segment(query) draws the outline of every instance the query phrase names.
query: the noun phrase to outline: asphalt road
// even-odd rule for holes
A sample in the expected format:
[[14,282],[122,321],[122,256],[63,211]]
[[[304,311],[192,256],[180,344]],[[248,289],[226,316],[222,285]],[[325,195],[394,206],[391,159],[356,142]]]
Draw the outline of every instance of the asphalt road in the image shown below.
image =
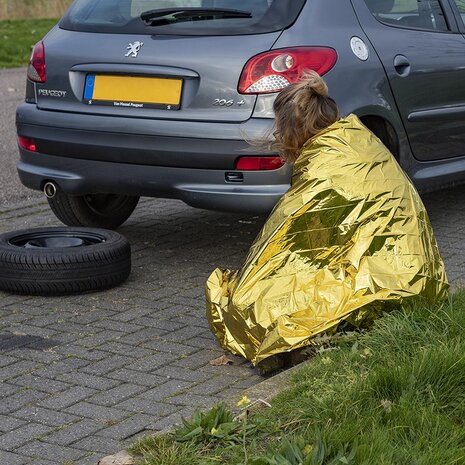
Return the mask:
[[34,197],[40,197],[42,194],[24,187],[19,180],[15,167],[18,156],[15,127],[15,111],[16,107],[24,98],[26,75],[26,69],[14,69],[10,70],[0,70],[0,107],[2,110],[0,114],[0,183],[1,187],[0,192],[0,206],[7,206],[12,203]]

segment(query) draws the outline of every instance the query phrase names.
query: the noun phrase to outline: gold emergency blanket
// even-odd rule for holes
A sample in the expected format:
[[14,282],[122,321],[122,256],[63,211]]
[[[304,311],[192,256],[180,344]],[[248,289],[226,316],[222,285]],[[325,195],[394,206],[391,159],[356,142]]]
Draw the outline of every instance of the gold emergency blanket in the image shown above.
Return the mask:
[[295,165],[291,188],[278,203],[252,246],[242,270],[235,272],[215,270],[206,283],[207,313],[211,328],[223,347],[246,358],[255,364],[272,355],[302,347],[311,343],[311,338],[336,326],[344,320],[359,326],[377,317],[394,302],[399,303],[405,299],[418,298],[433,301],[445,298],[448,287],[445,271],[425,208],[415,189],[388,150],[354,115],[338,121],[306,143]]

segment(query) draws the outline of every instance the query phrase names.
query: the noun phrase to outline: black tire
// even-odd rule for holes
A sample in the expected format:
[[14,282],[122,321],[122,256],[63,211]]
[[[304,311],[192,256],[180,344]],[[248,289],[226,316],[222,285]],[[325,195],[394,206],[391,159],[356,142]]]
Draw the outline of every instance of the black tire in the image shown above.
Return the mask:
[[102,229],[58,227],[60,228],[44,228],[15,231],[0,235],[0,289],[8,292],[32,295],[61,295],[87,292],[111,288],[124,282],[130,274],[131,266],[131,257],[130,246],[126,238],[116,232]]
[[90,194],[82,196],[72,196],[58,191],[54,197],[48,199],[49,204],[53,212],[58,219],[66,225],[71,226],[79,226],[111,229],[115,229],[125,222],[133,212],[137,205],[139,197],[114,194]]

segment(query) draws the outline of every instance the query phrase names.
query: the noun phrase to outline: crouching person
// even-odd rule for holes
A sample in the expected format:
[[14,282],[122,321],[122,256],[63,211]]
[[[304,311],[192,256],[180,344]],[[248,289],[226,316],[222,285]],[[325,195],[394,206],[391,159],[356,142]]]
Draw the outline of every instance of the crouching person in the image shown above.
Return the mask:
[[417,192],[390,152],[353,114],[341,119],[336,103],[329,97],[326,84],[315,72],[309,72],[304,81],[288,86],[275,99],[275,141],[273,145],[287,162],[295,164],[291,187],[277,204],[255,241],[241,270],[234,272],[217,269],[210,276],[206,285],[207,314],[212,330],[223,347],[246,358],[256,365],[271,356],[309,345],[313,337],[334,329],[345,320],[359,327],[374,319],[393,304],[415,299],[431,302],[446,297],[448,286],[444,267],[425,208]]

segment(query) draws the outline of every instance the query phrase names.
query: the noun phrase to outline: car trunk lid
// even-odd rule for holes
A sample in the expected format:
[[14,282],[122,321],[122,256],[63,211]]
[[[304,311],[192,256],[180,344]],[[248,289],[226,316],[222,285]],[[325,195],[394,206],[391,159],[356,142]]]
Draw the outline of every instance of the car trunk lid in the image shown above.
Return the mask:
[[[46,63],[46,83],[36,83],[37,106],[42,109],[86,113],[155,118],[224,121],[234,122],[247,120],[251,115],[256,99],[255,95],[241,95],[236,88],[244,65],[250,57],[257,53],[270,49],[279,36],[279,32],[244,37],[238,36],[205,37],[167,36],[146,36],[87,33],[64,30],[57,28],[44,40]],[[93,98],[88,87],[94,82],[98,98]],[[137,50],[137,43],[142,44],[136,54],[128,54],[132,49]],[[155,93],[150,92],[152,87],[159,88]],[[135,95],[131,97],[131,86]],[[141,92],[139,86],[145,86]]]

